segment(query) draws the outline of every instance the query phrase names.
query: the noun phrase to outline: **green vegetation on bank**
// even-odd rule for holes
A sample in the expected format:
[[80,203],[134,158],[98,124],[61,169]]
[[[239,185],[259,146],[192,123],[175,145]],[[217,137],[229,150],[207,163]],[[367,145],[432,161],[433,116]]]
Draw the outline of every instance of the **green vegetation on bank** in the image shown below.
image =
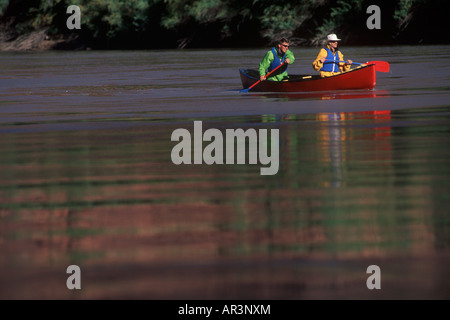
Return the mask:
[[[201,0],[25,0],[0,0],[1,26],[3,32],[9,35],[3,39],[12,40],[21,35],[38,30],[46,30],[46,34],[51,38],[65,37],[67,46],[70,41],[73,48],[86,46],[96,48],[121,49],[221,47],[248,47],[265,45],[282,36],[290,37],[296,45],[318,45],[327,34],[333,32],[338,34],[346,44],[364,45],[393,44],[448,43],[444,16],[450,7],[448,0],[397,0],[389,1],[353,0]],[[66,26],[66,21],[69,16],[66,12],[68,5],[78,5],[81,10],[81,30],[69,30]],[[371,5],[378,5],[381,10],[381,29],[369,30],[365,24],[370,15],[366,10]]]

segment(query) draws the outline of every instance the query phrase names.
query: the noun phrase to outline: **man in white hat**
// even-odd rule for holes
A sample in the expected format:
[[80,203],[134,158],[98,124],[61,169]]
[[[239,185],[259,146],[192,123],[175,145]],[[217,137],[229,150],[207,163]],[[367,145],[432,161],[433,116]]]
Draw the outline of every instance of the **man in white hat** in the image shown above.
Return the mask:
[[322,48],[313,63],[313,67],[316,71],[320,71],[320,77],[327,77],[331,76],[350,70],[352,60],[348,60],[344,63],[344,57],[342,53],[338,50],[338,42],[342,39],[340,39],[334,34],[329,34],[327,37],[327,44],[326,48]]

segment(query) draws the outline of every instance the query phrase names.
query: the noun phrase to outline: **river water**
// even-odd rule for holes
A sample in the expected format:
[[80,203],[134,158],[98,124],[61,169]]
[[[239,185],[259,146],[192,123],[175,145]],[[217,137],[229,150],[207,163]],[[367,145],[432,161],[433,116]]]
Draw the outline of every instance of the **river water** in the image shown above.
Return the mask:
[[[390,72],[377,72],[377,87],[372,91],[278,94],[242,92],[238,68],[256,68],[268,48],[236,50],[108,51],[0,53],[0,299],[436,299],[450,299],[450,101],[450,46],[402,46],[398,47],[342,47],[345,57],[357,62],[388,61]],[[194,133],[194,121],[202,121],[203,131],[213,127],[224,133],[227,129],[279,129],[279,171],[273,175],[260,175],[261,164],[174,164],[170,155],[177,142],[171,141],[173,131],[182,128]],[[319,49],[292,47],[297,60],[289,68],[290,74],[314,74],[311,64]],[[81,290],[68,290],[69,265],[79,265],[81,272]],[[381,284],[381,289],[368,289],[367,281]],[[367,271],[372,264],[380,267],[378,272]]]

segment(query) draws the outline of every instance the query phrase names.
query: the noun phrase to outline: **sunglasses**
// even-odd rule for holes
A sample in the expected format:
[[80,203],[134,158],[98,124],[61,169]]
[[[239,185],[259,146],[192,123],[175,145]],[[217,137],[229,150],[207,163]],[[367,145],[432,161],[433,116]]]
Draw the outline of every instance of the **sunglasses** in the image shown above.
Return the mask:
[[289,48],[289,45],[281,44],[281,46],[286,47],[284,48]]

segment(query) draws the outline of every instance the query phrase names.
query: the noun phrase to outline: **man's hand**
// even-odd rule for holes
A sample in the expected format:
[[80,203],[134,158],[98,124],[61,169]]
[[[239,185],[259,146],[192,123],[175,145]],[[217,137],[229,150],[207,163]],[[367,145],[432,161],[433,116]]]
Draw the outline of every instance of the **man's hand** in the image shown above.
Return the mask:
[[286,58],[285,61],[285,63],[289,64],[290,63],[290,59]]
[[265,80],[265,76],[260,76],[260,81],[264,81]]

